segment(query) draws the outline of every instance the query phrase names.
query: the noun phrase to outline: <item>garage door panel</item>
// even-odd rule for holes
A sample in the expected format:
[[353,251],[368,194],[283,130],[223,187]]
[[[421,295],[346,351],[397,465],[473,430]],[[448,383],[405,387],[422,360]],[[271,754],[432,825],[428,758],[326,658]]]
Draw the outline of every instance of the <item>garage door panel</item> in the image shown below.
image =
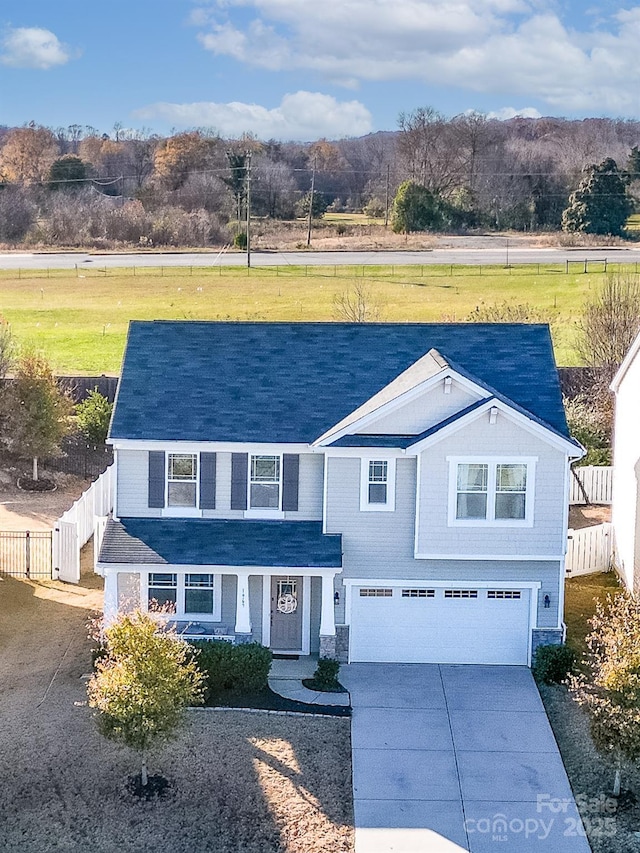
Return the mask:
[[529,590],[516,590],[512,588],[489,592],[485,589],[447,592],[439,588],[431,598],[403,597],[401,587],[379,592],[380,597],[373,597],[371,589],[362,597],[357,587],[353,590],[350,637],[350,660],[355,661],[386,662],[519,664],[528,663],[529,631]]

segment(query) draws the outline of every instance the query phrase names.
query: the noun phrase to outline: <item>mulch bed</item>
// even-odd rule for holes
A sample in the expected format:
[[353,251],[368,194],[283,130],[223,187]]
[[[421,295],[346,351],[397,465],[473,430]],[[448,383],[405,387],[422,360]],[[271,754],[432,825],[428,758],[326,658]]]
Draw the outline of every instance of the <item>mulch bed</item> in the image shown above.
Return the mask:
[[28,492],[54,492],[57,488],[56,483],[52,480],[45,478],[40,478],[37,480],[25,477],[20,477],[17,481],[17,485],[20,490]]
[[219,694],[209,697],[206,706],[211,707],[249,708],[266,710],[287,711],[301,713],[340,717],[351,717],[351,711],[350,707],[327,705],[310,704],[288,699],[274,692],[270,688],[266,688],[263,692],[245,694],[236,692]]
[[334,686],[328,688],[326,685],[317,683],[312,677],[308,679],[302,679],[303,686],[310,690],[318,692],[323,692],[333,694],[344,694],[348,692],[340,683],[336,682]]

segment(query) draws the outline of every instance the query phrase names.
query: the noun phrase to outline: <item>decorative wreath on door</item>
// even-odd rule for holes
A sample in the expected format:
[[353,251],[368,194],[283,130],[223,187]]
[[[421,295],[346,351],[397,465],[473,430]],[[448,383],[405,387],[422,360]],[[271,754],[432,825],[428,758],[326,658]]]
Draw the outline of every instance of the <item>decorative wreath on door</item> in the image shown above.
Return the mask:
[[293,614],[297,609],[298,604],[296,596],[290,593],[279,596],[277,603],[277,610],[284,614]]

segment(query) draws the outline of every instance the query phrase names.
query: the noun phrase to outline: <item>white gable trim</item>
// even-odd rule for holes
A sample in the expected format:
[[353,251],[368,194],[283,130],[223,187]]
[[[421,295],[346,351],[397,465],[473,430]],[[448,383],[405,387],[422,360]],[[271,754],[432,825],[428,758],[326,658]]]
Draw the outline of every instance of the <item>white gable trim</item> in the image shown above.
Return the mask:
[[562,450],[569,456],[577,459],[583,456],[584,452],[575,447],[573,443],[522,414],[504,402],[495,398],[492,398],[460,418],[407,448],[407,455],[415,455],[457,432],[482,416],[489,417],[491,409],[496,409],[510,420],[547,443]]
[[328,430],[314,442],[311,446],[325,446],[343,437],[365,429],[368,425],[384,416],[391,414],[420,396],[427,393],[442,383],[444,392],[444,381],[450,378],[475,397],[481,399],[489,393],[481,386],[464,377],[449,367],[443,369],[438,373],[376,408],[372,411],[341,426],[347,418]]
[[632,344],[617,372],[610,386],[611,390],[617,394],[621,384],[628,370],[637,356],[640,349],[640,333],[639,333]]

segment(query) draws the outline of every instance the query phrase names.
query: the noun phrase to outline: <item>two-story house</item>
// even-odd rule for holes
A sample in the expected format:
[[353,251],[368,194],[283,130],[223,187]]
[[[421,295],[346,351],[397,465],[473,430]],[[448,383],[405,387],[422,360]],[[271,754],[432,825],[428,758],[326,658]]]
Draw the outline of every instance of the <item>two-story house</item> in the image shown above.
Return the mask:
[[96,569],[105,577],[105,614],[108,621],[122,608],[162,604],[186,635],[260,641],[280,654],[338,654],[343,660],[469,663],[528,664],[536,644],[561,640],[570,463],[583,451],[568,435],[548,327],[542,325],[134,322],[130,329],[110,436],[115,453],[116,492],[113,516],[107,524]]

